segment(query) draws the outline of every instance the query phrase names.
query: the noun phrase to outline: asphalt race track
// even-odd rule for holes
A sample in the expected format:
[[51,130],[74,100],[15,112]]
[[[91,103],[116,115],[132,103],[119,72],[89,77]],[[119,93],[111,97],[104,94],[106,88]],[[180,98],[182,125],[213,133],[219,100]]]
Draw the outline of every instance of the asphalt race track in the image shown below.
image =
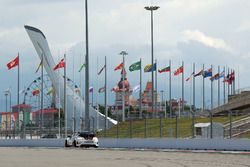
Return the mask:
[[124,150],[114,149],[108,150],[102,149],[98,149],[68,148],[70,149],[62,148],[0,148],[0,167],[15,167],[19,166],[28,167],[78,167],[82,166],[89,167],[168,167],[216,167],[250,167],[250,155],[246,153],[214,153],[200,152],[196,153],[190,152],[183,152],[151,150],[143,151],[145,150]]

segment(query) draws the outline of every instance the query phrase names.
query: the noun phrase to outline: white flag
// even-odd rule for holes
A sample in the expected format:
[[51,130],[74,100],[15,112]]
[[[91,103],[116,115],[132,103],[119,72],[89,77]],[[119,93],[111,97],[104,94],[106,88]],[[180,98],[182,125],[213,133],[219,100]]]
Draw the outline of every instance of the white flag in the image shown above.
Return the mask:
[[140,85],[138,85],[133,88],[133,92],[136,93],[140,90]]

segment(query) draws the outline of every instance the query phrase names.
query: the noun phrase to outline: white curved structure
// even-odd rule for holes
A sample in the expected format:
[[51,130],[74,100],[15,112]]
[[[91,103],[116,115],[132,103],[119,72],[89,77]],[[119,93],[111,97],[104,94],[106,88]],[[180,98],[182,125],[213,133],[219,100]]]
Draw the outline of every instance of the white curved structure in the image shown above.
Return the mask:
[[[57,95],[59,94],[59,90],[60,88],[60,92],[64,92],[64,81],[63,77],[57,74],[53,69],[55,67],[55,63],[53,59],[45,36],[39,29],[29,26],[25,26],[25,28],[33,44],[40,59],[42,59],[42,54],[44,57],[44,64],[43,62],[44,67],[50,78],[56,90]],[[68,86],[66,86],[67,98],[66,102],[67,104],[67,111],[66,109],[67,115],[67,128],[73,128],[73,113],[72,109],[74,104],[75,105],[75,109],[76,129],[78,131],[80,131],[81,127],[80,128],[81,119],[82,117],[84,121],[85,111],[85,104],[83,99],[77,94]],[[94,121],[95,122],[91,121],[91,127],[95,129],[97,128],[102,129],[104,129],[105,118],[103,114],[100,113],[96,110],[90,106],[90,121],[92,117],[93,119],[94,117]],[[118,122],[108,117],[107,122],[107,127],[110,127],[116,124]],[[97,118],[99,121],[98,120],[99,127],[96,127]],[[61,98],[61,104],[64,105],[63,100],[63,98]],[[63,95],[63,93],[60,94]]]

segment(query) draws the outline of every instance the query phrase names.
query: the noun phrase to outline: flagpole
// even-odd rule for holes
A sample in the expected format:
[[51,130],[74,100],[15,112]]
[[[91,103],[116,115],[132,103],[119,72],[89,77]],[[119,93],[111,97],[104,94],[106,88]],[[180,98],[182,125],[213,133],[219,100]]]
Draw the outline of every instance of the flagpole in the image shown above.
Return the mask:
[[232,85],[233,87],[233,95],[235,95],[235,70],[233,68],[232,73],[234,74],[234,78],[232,83],[234,84]]
[[18,67],[18,82],[17,89],[18,87],[17,94],[18,94],[17,96],[17,100],[18,106],[20,101],[18,100],[20,100],[19,98],[20,84],[20,64],[19,51],[18,54],[18,60],[19,58]]
[[171,60],[169,60],[169,65],[170,69],[169,76],[169,108],[170,118],[172,118],[172,108],[171,97],[172,99],[171,94],[171,78],[172,80],[171,73],[172,69],[171,64]]
[[220,66],[218,66],[218,73],[219,75],[218,78],[219,76],[218,81],[218,108],[220,105]]
[[85,0],[85,12],[86,20],[85,18],[86,24],[86,56],[86,60],[85,64],[86,62],[85,79],[85,129],[86,131],[90,131],[89,116],[89,44],[88,27],[88,0]]
[[225,84],[225,78],[226,74],[225,67],[224,65],[223,72],[224,70],[224,76],[223,85],[223,89],[224,101],[224,105],[226,102],[226,97]]
[[64,111],[65,123],[64,122],[65,126],[65,137],[67,137],[67,110],[66,103],[67,105],[66,101],[67,103],[66,98],[67,98],[66,93],[66,77],[67,79],[66,74],[66,66],[67,68],[66,61],[66,54],[64,54],[64,60],[65,64],[64,71],[64,110],[63,108]]
[[[233,95],[233,81],[232,81],[230,86],[231,88],[231,95]],[[230,72],[231,70],[230,75],[230,81],[231,79],[232,71],[233,71],[231,68]]]
[[191,63],[191,75],[189,79],[190,81],[190,91],[189,95],[190,93],[189,99],[190,97],[189,101],[190,99],[189,104],[190,104],[189,107],[191,113],[192,111],[192,102],[193,98],[192,93],[193,90],[191,89],[193,88],[192,85],[193,85],[192,82],[193,72],[193,68],[192,70],[193,65]]
[[[227,100],[230,94],[230,87],[229,82],[227,82],[228,84],[228,89]],[[229,70],[230,71],[228,67],[228,74],[227,76],[231,75],[230,74]],[[227,79],[228,79],[228,78],[227,77]]]
[[124,91],[125,87],[124,83],[125,79],[125,55],[127,55],[129,54],[125,51],[123,51],[119,54],[122,55],[123,60],[122,75],[122,84],[123,82],[122,87],[122,120],[124,123],[125,119],[125,89]]
[[[18,54],[18,61],[19,59],[18,66],[18,81],[17,90],[18,88],[17,93],[17,97],[18,109],[18,113],[20,113],[20,104],[19,106],[20,101],[18,100],[20,100],[19,96],[20,82],[20,64],[19,51]],[[18,119],[19,121],[19,118]]]
[[[59,138],[61,138],[61,113],[60,108],[61,110],[60,105],[61,107],[60,100],[60,95],[61,97],[60,92],[60,80],[58,80],[58,85],[59,89],[58,96],[59,100],[58,98],[59,102],[58,101],[59,105],[58,103],[59,113],[59,117],[58,115],[59,119]],[[59,75],[59,69],[58,71],[58,77]]]
[[205,110],[205,77],[204,76],[205,72],[204,69],[205,71],[204,67],[204,63],[203,65],[203,72],[202,83],[203,87],[202,90],[202,97],[203,95],[202,101],[203,99],[202,105],[202,109],[204,113]]
[[[59,113],[58,111],[59,115],[58,116],[59,120],[59,124],[58,122],[59,126],[58,132],[59,134],[59,138],[61,138],[61,114],[60,116],[61,113],[60,108],[61,110],[60,106],[61,106],[60,102],[61,104],[60,99],[60,95],[61,97],[60,93],[61,95],[60,90],[60,76],[59,78],[60,73],[58,69],[58,89],[59,87],[58,94],[58,101],[59,99],[58,103]],[[58,54],[58,61],[60,61],[59,56],[61,54]],[[43,64],[42,65],[43,67]]]
[[[157,79],[157,58],[155,61],[156,66],[155,75],[155,87],[156,91],[155,96],[155,109],[154,116],[156,119],[158,112],[158,92],[157,88],[158,90],[157,84],[158,86]],[[154,65],[153,63],[152,70],[154,70]]]
[[182,75],[182,114],[184,111],[184,61],[182,61],[182,66],[183,70]]
[[[96,128],[98,131],[99,127],[99,112],[98,114],[99,110],[99,106],[98,103],[99,97],[99,93],[97,90],[96,101],[96,111],[97,109],[96,116]],[[99,66],[99,58],[97,55],[97,88],[99,88],[99,76],[98,74],[99,70],[98,72]]]
[[142,61],[140,57],[140,97],[139,112],[140,112],[139,115],[140,113],[139,118],[142,119]]
[[239,89],[238,95],[240,92],[240,69],[238,65],[238,83],[237,81],[238,87],[238,91]]
[[104,124],[105,130],[105,135],[106,137],[107,123],[107,114],[108,116],[107,107],[107,66],[106,62],[107,64],[106,55],[105,58],[105,96],[104,94],[105,98],[104,96],[105,100],[104,98],[105,106],[105,126]]
[[[211,103],[210,118],[210,138],[213,138],[213,120],[212,118],[213,114],[212,116],[213,102],[213,80],[211,80]],[[213,74],[213,67],[211,64],[211,68]]]
[[195,112],[196,109],[195,104],[195,99],[196,101],[195,96],[195,76],[194,78],[195,72],[195,63],[193,63],[193,111]]
[[[44,99],[43,94],[44,85],[43,84],[44,80],[43,76],[44,74],[44,70],[43,65],[42,65],[41,67],[41,131],[44,126],[43,111],[43,101],[44,100],[43,97]],[[45,64],[44,63],[43,60],[44,62],[44,53],[42,53],[42,64]]]
[[[213,108],[213,80],[211,80],[211,111]],[[211,68],[213,72],[213,66],[211,64]]]
[[[72,107],[73,105],[72,109],[73,113],[72,111],[73,124],[72,128],[73,127],[72,131],[73,129],[73,133],[75,133],[75,128],[76,130],[75,124],[76,126],[75,121],[75,87],[74,85],[73,96],[73,103]],[[73,56],[73,66],[72,73],[73,77],[72,75],[73,83],[75,83],[75,82],[74,79],[75,81],[74,74],[74,70],[75,66],[74,68],[75,64],[74,59],[74,53]]]

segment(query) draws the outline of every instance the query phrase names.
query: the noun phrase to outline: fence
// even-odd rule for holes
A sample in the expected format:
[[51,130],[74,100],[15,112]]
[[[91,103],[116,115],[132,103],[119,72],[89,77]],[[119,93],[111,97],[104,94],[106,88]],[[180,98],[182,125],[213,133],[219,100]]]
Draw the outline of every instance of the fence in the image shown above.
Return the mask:
[[[228,112],[224,114],[214,116],[207,114],[193,114],[189,113],[189,114],[176,115],[171,118],[168,117],[166,118],[161,115],[160,114],[157,118],[153,118],[147,115],[145,115],[141,120],[137,117],[133,117],[131,113],[129,118],[127,118],[125,122],[120,122],[115,126],[109,129],[95,129],[96,125],[94,124],[95,120],[91,124],[91,130],[95,130],[98,136],[98,137],[109,138],[246,138],[250,139],[250,115],[235,111],[237,112]],[[42,127],[41,124],[35,124],[31,122],[24,127],[23,126],[19,127],[15,126],[9,129],[2,126],[0,130],[0,139],[17,139],[24,138],[28,139],[51,138],[65,138],[64,120],[61,121],[61,127],[59,131],[59,127],[58,120],[50,120],[44,122]],[[68,129],[66,134],[72,134],[74,130]]]

